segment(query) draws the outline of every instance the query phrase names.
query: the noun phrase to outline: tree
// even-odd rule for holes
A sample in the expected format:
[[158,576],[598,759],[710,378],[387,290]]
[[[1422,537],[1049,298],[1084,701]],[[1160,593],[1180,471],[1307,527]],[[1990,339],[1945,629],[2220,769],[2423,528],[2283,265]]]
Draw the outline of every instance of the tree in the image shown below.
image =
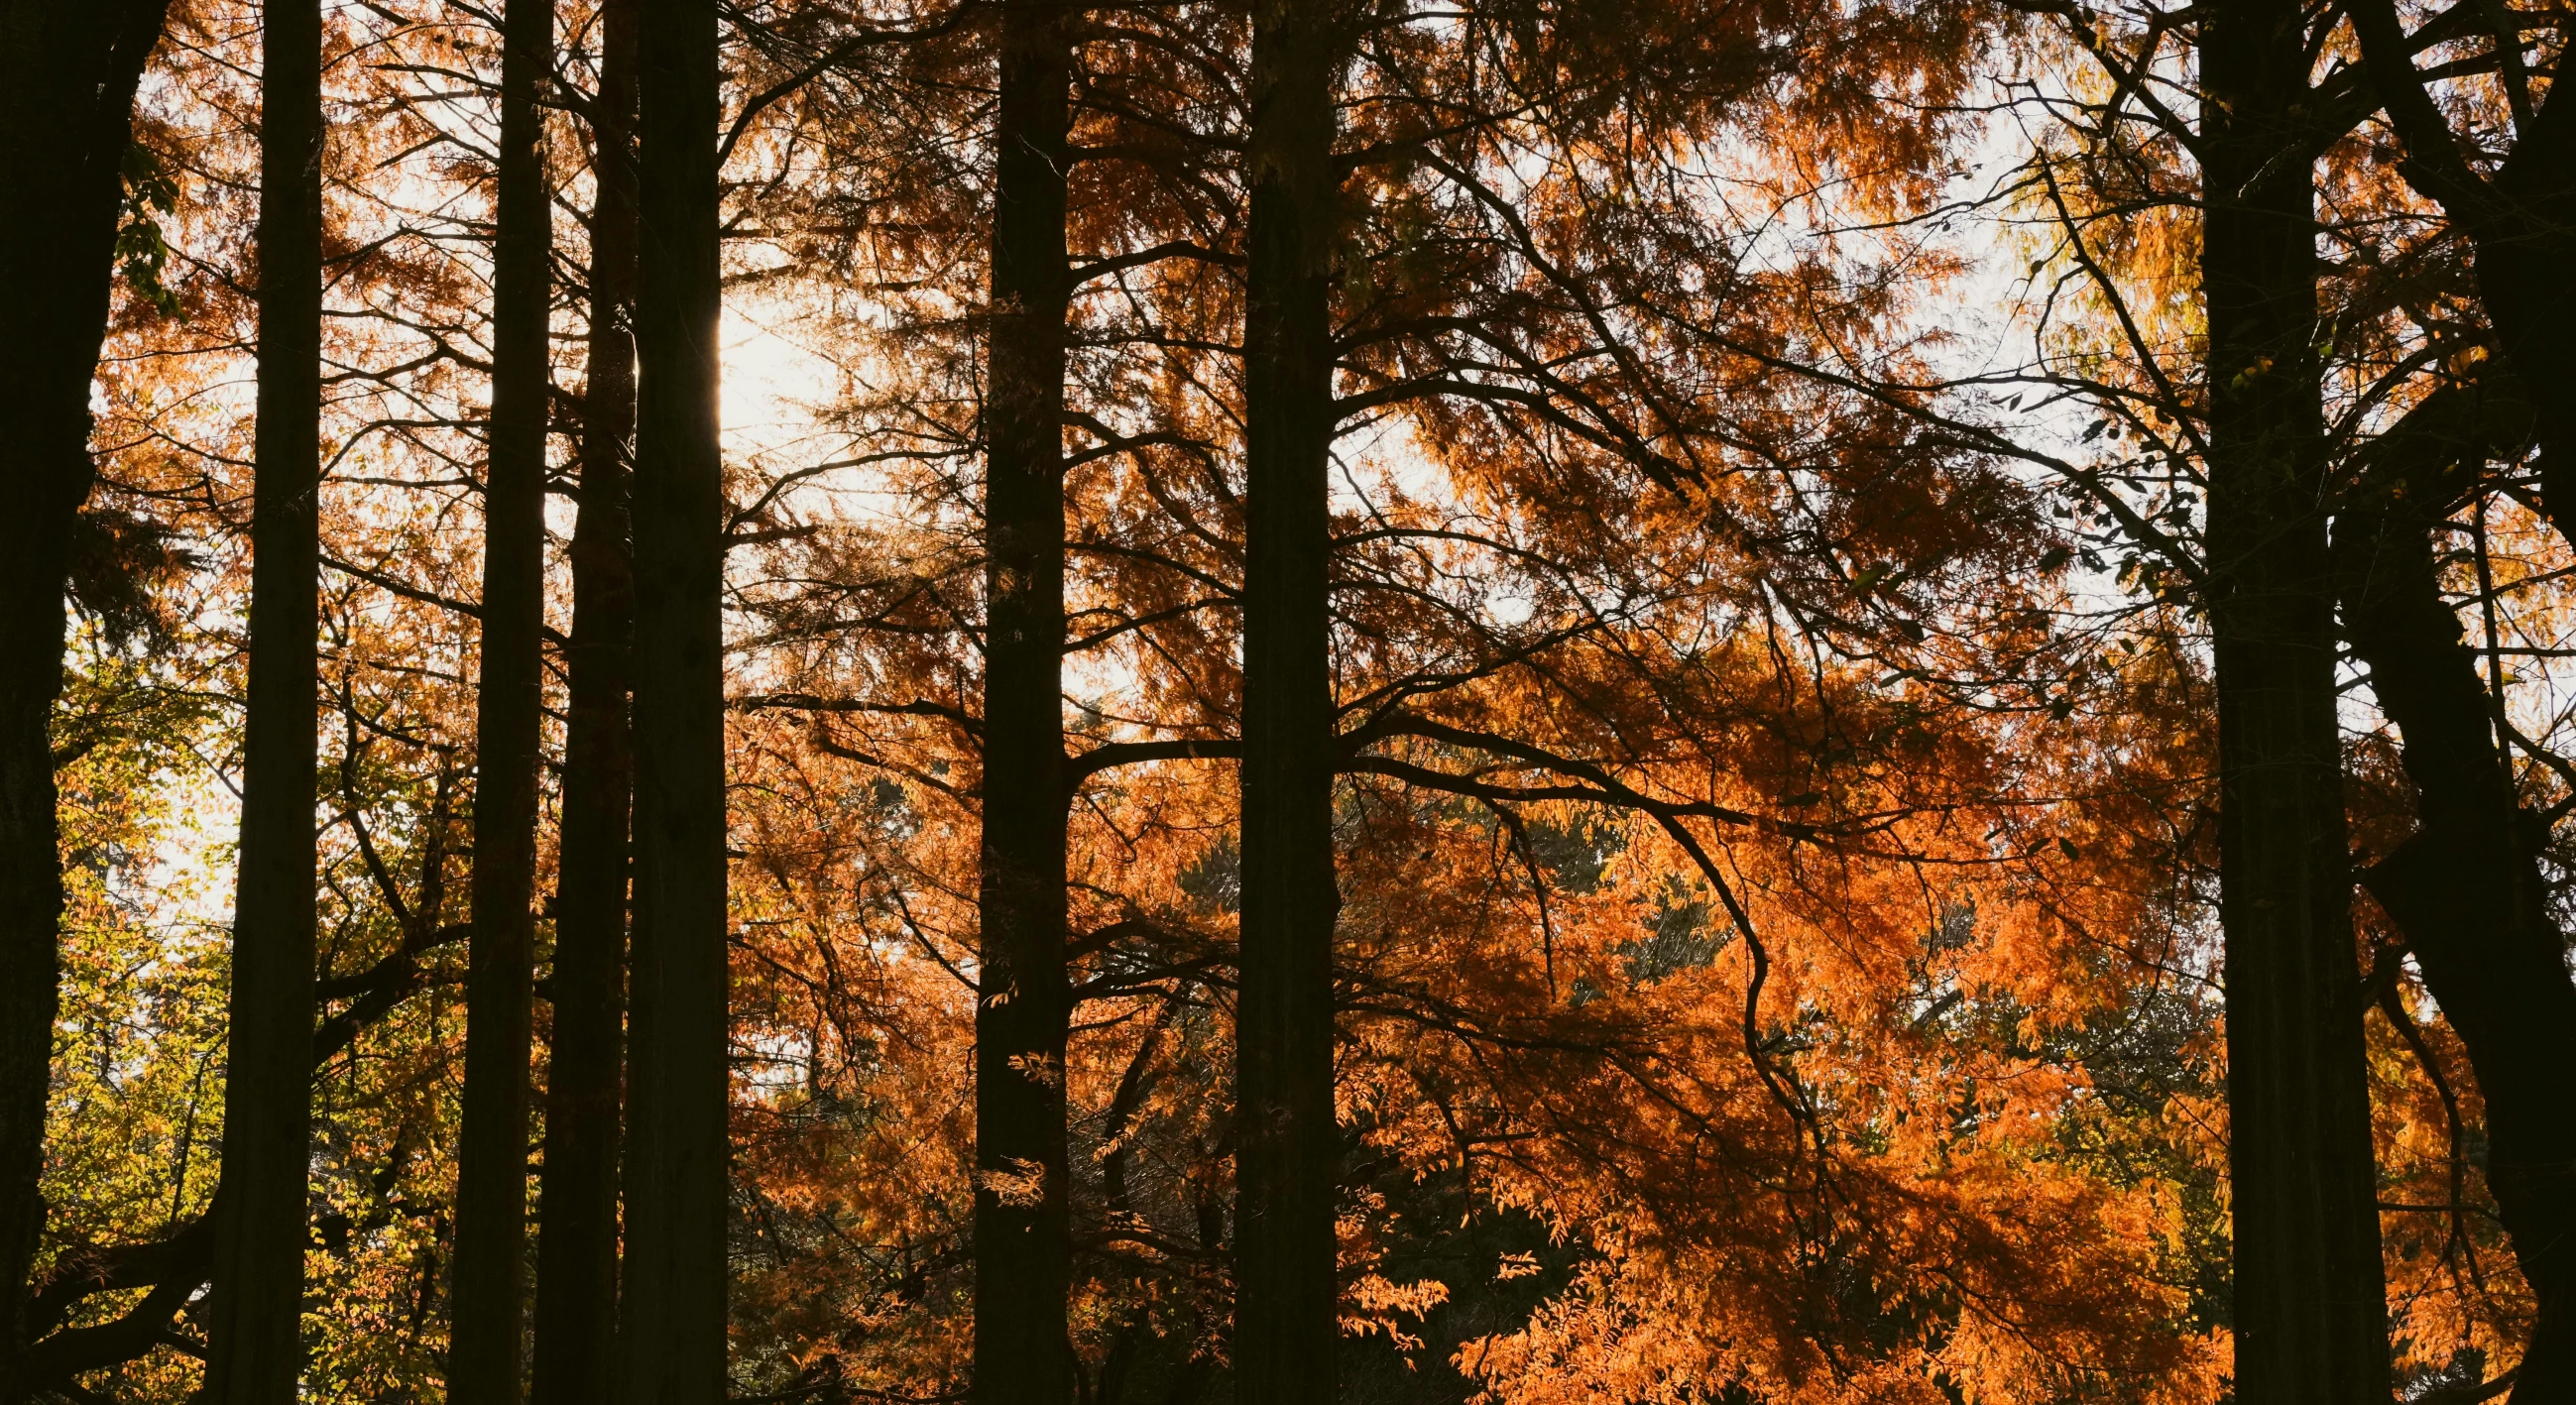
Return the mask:
[[1064,1072],[1069,1004],[1064,961],[1066,825],[1061,657],[1064,645],[1064,399],[1066,317],[1072,282],[1065,239],[1073,16],[1058,0],[1014,0],[1001,15],[992,230],[985,506],[986,565],[979,963],[976,1029],[975,1387],[978,1399],[996,1404],[1067,1399],[1072,1383],[1066,1340],[1070,1234]]
[[60,974],[61,879],[51,723],[63,673],[63,597],[82,506],[92,489],[90,385],[107,319],[135,95],[162,28],[167,0],[140,0],[104,7],[21,0],[0,13],[6,109],[0,112],[0,186],[17,209],[52,211],[48,218],[13,221],[0,237],[0,385],[0,439],[7,447],[6,627],[0,637],[0,924],[0,1126],[0,1349],[0,1401],[20,1398],[28,1276],[45,1218],[38,1186]]
[[[2499,711],[2442,588],[2434,538],[2464,505],[2483,517],[2487,455],[2512,456],[2529,435],[2531,406],[2508,374],[2492,369],[2485,380],[2437,388],[2369,446],[2335,530],[2335,561],[2342,582],[2344,627],[2380,706],[2402,734],[2402,760],[2416,795],[2414,831],[2363,874],[2363,882],[2395,923],[2466,1052],[2482,1098],[2490,1145],[2485,1177],[2538,1308],[2514,1376],[2515,1399],[2549,1399],[2576,1373],[2576,1301],[2562,1244],[2576,1206],[2565,1169],[2576,1157],[2562,1063],[2576,1037],[2576,994],[2564,975],[2562,931],[2551,914],[2542,857],[2546,828],[2521,804],[2509,754],[2498,743]],[[2395,1028],[2411,1038],[2416,1021],[2397,999],[2392,951],[2370,989]]]
[[726,1240],[729,1090],[727,857],[722,623],[724,542],[717,399],[719,292],[716,9],[704,0],[643,0],[640,11],[638,402],[633,518],[636,597],[634,663],[635,841],[624,1194],[627,1251],[622,1260],[620,1337],[625,1399],[712,1405],[726,1396]]
[[[2385,1399],[2392,1383],[2371,1098],[2359,989],[2328,523],[2336,507],[2350,422],[2328,425],[2327,393],[2383,395],[2373,317],[2388,295],[2345,292],[2328,315],[2329,278],[2351,284],[2379,251],[2354,210],[2376,197],[2348,163],[2323,162],[2369,112],[2353,70],[2312,75],[2316,39],[2295,9],[2252,4],[2118,22],[2076,7],[2058,7],[2068,51],[2107,86],[2085,85],[2013,186],[2051,233],[2033,270],[2062,267],[2048,321],[2071,304],[2086,335],[2046,330],[2032,381],[2083,398],[2098,416],[2070,454],[2026,441],[2007,450],[2062,477],[2077,520],[2122,551],[2121,584],[2148,599],[2192,602],[2208,619],[2217,727],[2217,884],[2227,1009],[2230,1186],[2235,1278],[2231,1293],[2239,1388],[2323,1400]],[[2170,310],[2195,273],[2206,337],[2181,336]],[[2338,201],[2329,239],[2364,246],[2338,268],[2319,252],[2320,209]],[[2188,43],[2194,78],[2170,82],[2159,68]],[[2197,268],[2182,267],[2163,235],[2187,228]],[[2342,182],[2321,198],[2321,169]]]
[[2576,349],[2569,339],[2570,257],[2576,254],[2576,178],[2569,157],[2576,106],[2550,94],[2535,104],[2517,12],[2501,6],[2479,16],[2490,30],[2485,65],[2454,65],[2502,90],[2498,127],[2513,132],[2511,149],[2482,174],[2414,60],[2469,16],[2406,34],[2389,4],[2358,5],[2352,17],[2374,88],[2405,154],[2397,169],[2475,248],[2475,281],[2486,337],[2508,371],[2437,389],[2382,438],[2376,472],[2358,479],[2349,523],[2338,527],[2337,555],[2346,563],[2346,626],[2386,713],[2403,734],[2405,766],[2417,789],[2418,830],[2363,877],[2418,959],[2426,982],[2461,1037],[2480,1088],[2491,1145],[2487,1179],[2538,1307],[2514,1388],[2516,1400],[2551,1399],[2576,1388],[2576,1080],[2565,1072],[2576,1053],[2576,988],[2564,966],[2565,933],[2550,915],[2541,857],[2548,830],[2526,810],[2498,732],[2504,700],[2481,685],[2439,584],[2429,538],[2465,504],[2484,528],[2489,458],[2513,462],[2530,442],[2539,448],[2537,505],[2564,536],[2576,517],[2576,410],[2563,389]]
[[[2372,87],[2403,153],[2397,169],[2414,189],[2437,204],[2474,247],[2476,282],[2497,351],[2510,361],[2533,403],[2535,436],[2542,449],[2543,508],[2556,520],[2575,516],[2576,406],[2560,388],[2576,368],[2576,339],[2566,315],[2576,297],[2568,263],[2576,251],[2576,105],[2560,100],[2555,83],[2537,100],[2526,53],[2531,25],[2523,13],[2505,5],[2451,10],[2409,36],[2390,0],[2363,0],[2349,15]],[[2485,81],[2484,101],[2495,135],[2514,138],[2500,159],[2486,162],[2477,145],[2455,130],[2435,94],[2441,79]],[[2485,54],[2444,65],[2439,77],[2416,67],[2416,58],[2438,44],[2484,40]]]
[[618,1256],[618,1149],[622,1084],[631,759],[627,715],[634,587],[629,552],[629,463],[635,404],[633,320],[636,248],[636,173],[633,145],[638,5],[635,0],[611,0],[600,9],[600,70],[592,111],[595,200],[591,222],[588,386],[583,397],[579,510],[570,550],[574,597],[571,637],[565,650],[568,693],[554,962],[548,985],[553,1014],[547,1094],[532,1389],[541,1405],[595,1405],[613,1398]]
[[2221,909],[2226,935],[2232,1195],[2236,1223],[2237,1387],[2252,1397],[2349,1402],[2385,1400],[2389,1391],[2384,1301],[2354,952],[2335,673],[2334,585],[2327,555],[2320,369],[2312,347],[2318,320],[2308,36],[2298,7],[2244,2],[2210,10],[2202,29],[2204,199],[2202,271],[2209,325],[2208,571],[2219,719]]
[[1253,1403],[1333,1401],[1339,1290],[1334,1218],[1342,1151],[1333,1090],[1333,938],[1340,901],[1334,878],[1333,779],[1337,752],[1331,623],[1329,469],[1336,426],[1332,294],[1341,198],[1335,163],[1336,87],[1345,19],[1342,7],[1267,0],[1254,8],[1245,162],[1251,214],[1246,225],[1241,973],[1237,1005],[1237,1163],[1235,1361],[1239,1391]]
[[[2493,604],[2489,704],[2531,739],[2571,590],[2561,543],[2531,536],[2526,480],[2486,478],[2487,512],[2387,501],[2366,446],[2434,385],[2494,381],[2439,218],[2360,139],[2370,85],[2357,69],[2302,71],[2304,117],[2240,103],[2258,183],[2204,245],[2201,10],[2005,19],[1989,6],[1868,1],[1829,10],[1690,0],[1476,0],[1467,6],[572,6],[552,101],[600,151],[562,171],[564,277],[590,275],[560,769],[532,864],[557,864],[535,1390],[548,1398],[1062,1395],[1094,1404],[1336,1394],[1452,1402],[1758,1398],[1772,1405],[2223,1396],[2233,1303],[2218,852],[2200,476],[2265,425],[2313,445],[2306,497],[2227,479],[2235,576],[2305,591],[2287,622],[2314,647],[2319,597],[2356,615],[2403,577],[2408,648]],[[519,72],[492,17],[407,1],[337,14],[368,60],[332,70],[321,742],[304,1391],[391,1398],[454,1391],[493,1316],[458,1270],[458,1220],[486,1249],[506,1137],[456,1156],[464,1104],[488,1107],[494,1050],[462,939],[477,723],[509,701],[475,676],[473,640],[503,633],[481,350],[496,68]],[[187,1398],[208,1222],[216,986],[168,863],[230,761],[241,434],[226,392],[248,88],[220,10],[185,17],[142,131],[184,192],[162,212],[186,324],[163,325],[136,281],[96,390],[107,505],[179,535],[168,635],[129,647],[79,600],[65,778],[71,920],[47,1183],[56,1203],[31,1314],[46,1385],[155,1405]],[[2486,1215],[2485,1107],[2453,1074],[2463,1035],[2387,940],[2369,985],[2397,1018],[2361,1026],[2393,1347],[2411,1396],[2510,1366],[2529,1302]],[[2431,829],[2375,677],[2325,695],[2365,861]],[[2287,347],[2306,217],[2310,315],[2332,324],[2225,389],[2214,460],[2198,263],[2252,267],[2263,300],[2220,289],[2221,352]],[[2001,121],[2046,115],[1990,205],[1959,204]],[[2565,845],[2477,872],[2561,900]],[[2493,811],[2565,799],[2544,739]],[[639,575],[621,552],[628,394],[636,388]],[[636,909],[631,1082],[621,1078],[628,817]],[[651,83],[649,183],[624,157],[628,82]],[[716,324],[745,373],[720,444],[711,400]],[[2040,328],[2039,355],[1998,370],[1978,332]],[[630,796],[620,752],[630,671],[644,781]],[[2319,820],[2313,726],[2292,820]]]
[[505,11],[501,84],[501,145],[495,211],[492,408],[484,499],[485,533],[476,737],[477,773],[463,1138],[460,1150],[449,1389],[464,1397],[511,1405],[522,1399],[527,1129],[540,731],[543,706],[544,522],[551,381],[551,205],[542,122],[543,87],[554,70],[552,0],[516,0]]
[[317,5],[278,4],[264,13],[260,147],[258,404],[250,614],[250,663],[225,1108],[225,1201],[215,1226],[206,1398],[221,1405],[282,1405],[295,1398],[301,1367],[314,984],[317,630],[318,626],[322,278],[322,38]]

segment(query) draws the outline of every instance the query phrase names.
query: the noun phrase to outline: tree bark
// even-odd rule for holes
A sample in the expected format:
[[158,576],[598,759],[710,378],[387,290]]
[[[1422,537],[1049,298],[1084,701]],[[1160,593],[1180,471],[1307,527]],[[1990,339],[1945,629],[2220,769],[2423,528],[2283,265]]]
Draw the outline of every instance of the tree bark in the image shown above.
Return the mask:
[[2208,309],[2211,464],[2207,512],[2222,795],[2220,831],[2235,1248],[2236,1395],[2247,1401],[2385,1405],[2391,1386],[2346,842],[2335,674],[2337,648],[2324,507],[2312,168],[2303,116],[2309,74],[2299,7],[2284,0],[2230,0],[2207,11],[2199,44],[2206,99],[2203,285]]
[[213,1405],[290,1405],[298,1394],[315,977],[316,791],[321,269],[320,167],[322,156],[319,10],[307,2],[271,4],[264,13],[258,291],[259,313],[248,695],[226,1090],[223,1182],[227,1212],[217,1224],[205,1397]]
[[91,486],[89,393],[108,311],[125,158],[136,90],[163,23],[167,0],[128,0],[105,6],[58,0],[7,0],[0,4],[0,185],[14,210],[47,213],[0,222],[0,509],[0,1402],[21,1398],[28,1276],[45,1217],[39,1187],[58,989],[62,894],[50,721],[63,679],[65,548]]
[[1011,0],[1002,13],[991,260],[986,529],[988,547],[980,886],[980,968],[976,1025],[975,1394],[982,1405],[1023,1405],[1071,1400],[1075,1384],[1066,1331],[1070,1254],[1064,1066],[1071,1001],[1064,960],[1066,818],[1061,670],[1064,635],[1063,421],[1067,307],[1072,285],[1066,237],[1070,54],[1062,0]]
[[2440,584],[2430,537],[2463,495],[2443,474],[2465,451],[2484,458],[2473,389],[2438,392],[2381,441],[2359,502],[2339,518],[2334,536],[2347,632],[2384,712],[2402,733],[2404,765],[2417,791],[2418,829],[2362,880],[2399,928],[2469,1057],[2486,1113],[2488,1184],[2540,1311],[2514,1383],[2514,1399],[2527,1404],[2576,1398],[2576,991],[2564,964],[2565,937],[2547,911],[2539,818],[2520,808],[2506,757],[2498,751],[2487,690]]
[[514,1405],[522,1398],[528,1096],[534,944],[533,892],[543,667],[544,511],[550,399],[551,219],[540,100],[553,68],[553,0],[510,0],[505,12],[496,206],[493,385],[484,505],[485,539],[477,710],[477,759],[466,1053],[453,1262],[449,1391],[458,1399]]
[[596,201],[591,224],[590,323],[578,514],[570,550],[575,609],[567,657],[569,699],[560,827],[556,951],[548,988],[553,1010],[534,1331],[533,1397],[541,1405],[606,1405],[612,1398],[618,1251],[618,1145],[622,1082],[628,826],[632,777],[627,714],[634,587],[629,556],[628,453],[636,408],[632,315],[636,270],[636,180],[632,124],[636,95],[637,0],[606,0],[601,13],[602,61],[594,111]]
[[634,499],[636,602],[634,665],[634,908],[621,1343],[625,1398],[640,1405],[716,1405],[726,1393],[727,1026],[727,881],[721,621],[723,549],[718,427],[717,11],[711,0],[641,0],[640,255],[636,325],[640,377]]
[[1336,423],[1329,288],[1341,197],[1334,163],[1336,5],[1263,0],[1255,5],[1247,173],[1250,184],[1245,344],[1247,469],[1242,796],[1241,980],[1238,1009],[1235,1376],[1244,1405],[1327,1405],[1335,1399],[1338,1291],[1334,1218],[1340,1147],[1333,1093],[1332,941],[1339,907],[1334,865],[1332,792],[1335,722],[1331,663],[1329,461]]

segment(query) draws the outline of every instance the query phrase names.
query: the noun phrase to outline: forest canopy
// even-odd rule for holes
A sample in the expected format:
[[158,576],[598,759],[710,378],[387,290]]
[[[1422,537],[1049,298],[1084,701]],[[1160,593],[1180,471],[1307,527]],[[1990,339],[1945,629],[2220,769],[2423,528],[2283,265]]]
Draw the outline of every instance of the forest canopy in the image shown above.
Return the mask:
[[2554,0],[1137,0],[0,0],[0,1379],[0,1405],[459,1401],[460,1405],[1333,1405],[1998,1405],[2576,1402],[2576,102],[2554,92],[2576,15]]

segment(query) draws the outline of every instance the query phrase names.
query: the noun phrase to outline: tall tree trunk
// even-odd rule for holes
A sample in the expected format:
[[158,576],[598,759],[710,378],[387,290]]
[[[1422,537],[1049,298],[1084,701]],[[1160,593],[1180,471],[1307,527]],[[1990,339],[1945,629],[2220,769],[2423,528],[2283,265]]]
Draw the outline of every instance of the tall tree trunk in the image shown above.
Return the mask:
[[65,548],[92,483],[89,394],[108,309],[132,108],[142,72],[161,31],[167,0],[97,5],[68,0],[7,0],[0,4],[0,190],[13,210],[46,214],[0,221],[0,1402],[20,1399],[28,1276],[45,1215],[39,1189],[58,989],[62,896],[50,721],[63,676]]
[[522,1398],[528,1094],[534,942],[533,897],[543,665],[544,517],[548,415],[550,402],[551,220],[540,97],[552,70],[552,0],[510,0],[505,12],[495,244],[494,352],[477,711],[477,766],[465,1073],[454,1245],[449,1392],[457,1399],[513,1405]]
[[718,434],[717,10],[711,0],[642,0],[641,9],[640,273],[636,319],[640,376],[633,519],[636,596],[634,667],[634,904],[621,1345],[626,1399],[640,1405],[716,1405],[726,1392],[727,1024],[727,878],[721,623],[723,546]]
[[1334,164],[1336,4],[1260,0],[1255,6],[1247,170],[1250,182],[1245,348],[1247,465],[1242,796],[1241,984],[1238,1002],[1236,1300],[1233,1354],[1239,1397],[1248,1405],[1328,1405],[1335,1399],[1338,1295],[1334,1217],[1340,1145],[1334,1110],[1332,948],[1339,903],[1334,867],[1332,796],[1335,730],[1330,631],[1328,467],[1336,420],[1329,292],[1340,199]]
[[2208,525],[2222,792],[2220,833],[2231,1122],[2230,1163],[2235,1236],[2236,1393],[2245,1401],[2384,1405],[2391,1387],[2353,931],[2334,672],[2337,649],[2324,507],[2312,173],[2302,109],[2310,94],[2300,8],[2287,0],[2228,0],[2206,12],[2200,46],[2205,102],[2204,288],[2208,311],[2211,414]]
[[205,1398],[212,1405],[290,1405],[298,1394],[315,973],[316,789],[321,243],[320,23],[312,0],[287,0],[264,10],[258,290],[259,316],[248,694],[226,1089],[223,1181],[227,1212],[217,1225]]
[[594,112],[596,202],[591,223],[590,324],[578,515],[570,550],[574,593],[565,771],[562,786],[555,958],[548,986],[553,1011],[534,1332],[533,1396],[539,1405],[604,1405],[612,1399],[618,1252],[617,1160],[622,1073],[628,820],[632,778],[626,713],[634,595],[628,539],[628,455],[636,405],[632,313],[636,272],[636,184],[632,124],[636,95],[637,0],[606,0],[601,13],[602,59]]
[[2381,463],[2360,503],[2337,520],[2335,552],[2343,583],[2346,629],[2384,712],[2401,729],[2404,763],[2418,796],[2418,830],[2363,878],[2415,952],[2420,970],[2470,1057],[2487,1119],[2486,1179],[2540,1310],[2513,1389],[2520,1402],[2576,1400],[2576,992],[2564,965],[2565,938],[2547,910],[2539,819],[2520,808],[2505,757],[2497,749],[2487,691],[2450,605],[2442,597],[2430,535],[2461,495],[2440,480],[2465,447],[2486,442],[2464,411],[2474,393],[2452,389],[2423,404],[2379,444]]
[[991,268],[986,525],[988,547],[980,897],[980,989],[976,1023],[975,1393],[982,1405],[1034,1405],[1071,1399],[1074,1383],[1066,1330],[1070,1259],[1064,1071],[1070,1001],[1065,965],[1065,808],[1061,665],[1064,636],[1062,419],[1070,274],[1065,229],[1070,63],[1062,0],[1011,0],[1002,13]]

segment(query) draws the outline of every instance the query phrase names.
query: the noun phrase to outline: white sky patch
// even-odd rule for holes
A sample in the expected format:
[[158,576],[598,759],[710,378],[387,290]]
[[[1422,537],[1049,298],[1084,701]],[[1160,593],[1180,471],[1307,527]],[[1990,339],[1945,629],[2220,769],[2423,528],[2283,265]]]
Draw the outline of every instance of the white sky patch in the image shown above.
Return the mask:
[[724,448],[729,457],[748,458],[781,454],[813,440],[818,428],[813,408],[829,400],[841,374],[833,360],[794,337],[795,308],[767,299],[728,297],[719,331],[721,354],[720,409]]

